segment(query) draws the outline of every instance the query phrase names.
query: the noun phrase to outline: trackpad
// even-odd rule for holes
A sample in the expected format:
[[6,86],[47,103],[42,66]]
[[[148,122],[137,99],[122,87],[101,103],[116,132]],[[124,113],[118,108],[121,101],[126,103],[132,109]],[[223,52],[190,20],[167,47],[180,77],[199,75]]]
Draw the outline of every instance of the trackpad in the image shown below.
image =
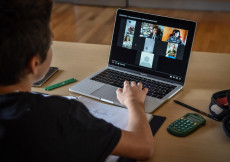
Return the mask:
[[97,90],[92,93],[91,94],[91,95],[96,96],[100,98],[106,99],[110,101],[113,101],[115,103],[119,103],[118,98],[117,100],[116,92],[117,88],[112,86],[106,85],[104,85],[104,86]]

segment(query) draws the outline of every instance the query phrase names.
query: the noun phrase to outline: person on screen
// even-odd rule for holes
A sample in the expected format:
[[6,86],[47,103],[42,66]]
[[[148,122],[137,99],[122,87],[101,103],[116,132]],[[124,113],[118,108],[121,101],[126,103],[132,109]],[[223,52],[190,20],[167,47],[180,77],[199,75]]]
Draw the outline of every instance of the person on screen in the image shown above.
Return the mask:
[[130,49],[132,48],[132,43],[129,35],[127,34],[124,39],[123,43],[123,47]]
[[177,52],[175,48],[175,44],[173,43],[172,43],[168,46],[170,46],[168,52],[167,50],[167,55],[165,56],[172,58],[176,59],[174,58],[176,58],[176,54]]
[[180,45],[184,45],[181,39],[180,32],[181,31],[176,29],[174,30],[173,31],[170,35],[169,40],[168,38],[167,42],[175,43]]
[[132,34],[133,36],[135,28],[136,27],[132,26],[128,28],[128,30],[127,34]]
[[142,83],[138,83],[125,81],[123,88],[116,89],[117,97],[121,104],[128,108],[129,114],[128,130],[122,130],[107,122],[101,119],[94,117],[83,104],[74,99],[70,99],[60,96],[55,96],[32,92],[32,83],[42,78],[48,71],[52,58],[52,35],[50,21],[53,1],[49,0],[1,0],[0,11],[0,97],[0,161],[34,161],[39,162],[48,161],[69,162],[67,161],[98,162],[106,161],[109,154],[141,160],[145,160],[151,158],[153,154],[153,136],[145,113],[144,102],[148,89],[142,87]]
[[153,32],[150,34],[148,38],[159,40],[162,40],[162,35],[160,29],[156,26],[153,27]]

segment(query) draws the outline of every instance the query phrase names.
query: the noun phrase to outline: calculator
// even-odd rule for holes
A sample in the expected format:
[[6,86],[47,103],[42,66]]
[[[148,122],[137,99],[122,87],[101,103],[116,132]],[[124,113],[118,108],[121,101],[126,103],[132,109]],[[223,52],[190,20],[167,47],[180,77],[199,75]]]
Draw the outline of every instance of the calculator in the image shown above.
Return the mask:
[[170,134],[181,137],[184,137],[190,134],[206,123],[206,121],[201,115],[194,113],[187,113],[182,117],[175,121],[171,124],[169,125],[167,129]]

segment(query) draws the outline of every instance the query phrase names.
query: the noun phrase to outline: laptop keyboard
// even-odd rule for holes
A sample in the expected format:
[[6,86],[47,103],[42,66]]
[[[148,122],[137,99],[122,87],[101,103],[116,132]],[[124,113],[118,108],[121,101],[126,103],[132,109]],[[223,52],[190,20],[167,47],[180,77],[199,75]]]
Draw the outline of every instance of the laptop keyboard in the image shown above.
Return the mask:
[[140,82],[143,84],[143,88],[147,87],[149,90],[147,94],[149,96],[155,97],[161,99],[175,88],[176,86],[171,85],[157,81],[152,80],[144,78],[129,74],[117,71],[112,70],[110,69],[106,69],[106,70],[97,75],[90,79],[100,82],[114,86],[122,88],[125,80],[130,81],[135,81],[136,83]]

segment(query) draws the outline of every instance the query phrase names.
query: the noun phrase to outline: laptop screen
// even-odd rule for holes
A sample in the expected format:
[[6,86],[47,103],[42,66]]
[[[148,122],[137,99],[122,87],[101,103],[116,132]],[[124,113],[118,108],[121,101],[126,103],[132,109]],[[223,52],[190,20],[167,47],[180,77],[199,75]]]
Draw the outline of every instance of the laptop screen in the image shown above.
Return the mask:
[[184,84],[190,54],[195,30],[196,23],[191,21],[172,18],[154,15],[119,9],[118,9],[117,13],[116,18],[109,62],[110,65],[121,67],[137,71],[148,75],[148,74],[169,79]]

